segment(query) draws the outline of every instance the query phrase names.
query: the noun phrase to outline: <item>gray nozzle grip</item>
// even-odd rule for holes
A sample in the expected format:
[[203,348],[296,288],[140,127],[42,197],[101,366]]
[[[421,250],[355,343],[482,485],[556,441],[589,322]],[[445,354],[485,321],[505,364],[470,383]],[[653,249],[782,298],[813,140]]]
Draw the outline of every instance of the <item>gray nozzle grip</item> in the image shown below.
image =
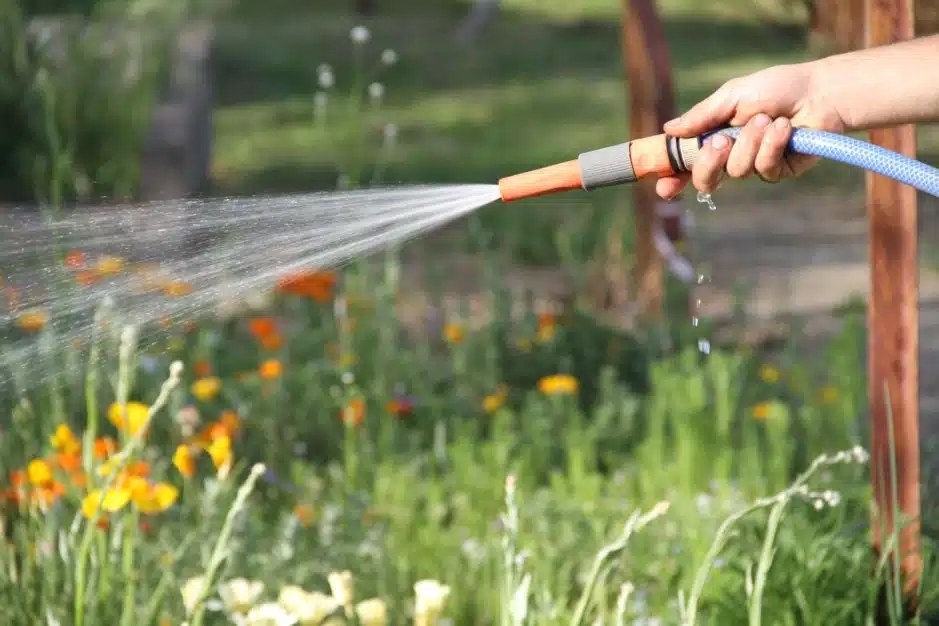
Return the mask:
[[634,172],[630,155],[630,143],[628,142],[583,153],[579,155],[578,160],[581,171],[582,188],[587,191],[597,188],[635,182],[637,178]]
[[700,137],[686,138],[673,138],[669,137],[669,149],[677,152],[678,158],[676,159],[679,171],[684,172],[690,172],[696,162],[702,146],[702,141]]

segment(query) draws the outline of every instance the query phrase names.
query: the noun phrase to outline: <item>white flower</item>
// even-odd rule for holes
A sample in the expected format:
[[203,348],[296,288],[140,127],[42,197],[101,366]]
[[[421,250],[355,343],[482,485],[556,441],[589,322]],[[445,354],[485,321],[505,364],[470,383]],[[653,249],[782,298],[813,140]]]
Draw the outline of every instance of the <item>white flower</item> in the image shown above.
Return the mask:
[[397,137],[398,133],[398,129],[396,125],[392,123],[387,123],[383,128],[383,137],[386,143],[393,143]]
[[381,63],[386,66],[391,66],[395,64],[398,59],[398,55],[396,51],[390,48],[384,50],[381,54]]
[[241,622],[245,626],[292,626],[297,623],[297,618],[285,611],[283,607],[276,603],[265,603],[252,608]]
[[257,602],[264,590],[264,584],[259,581],[250,581],[244,578],[235,578],[220,586],[219,589],[219,595],[226,609],[230,613],[245,613],[253,607]]
[[415,626],[436,626],[438,622],[451,591],[449,586],[443,585],[435,580],[422,580],[415,583],[414,588],[416,598],[415,605]]
[[340,572],[331,572],[328,576],[327,580],[333,597],[344,607],[348,607],[352,605],[354,598],[354,589],[352,575],[350,571],[344,571]]
[[384,601],[379,598],[373,598],[360,602],[356,607],[356,614],[361,626],[386,626],[388,622],[387,611],[387,607]]
[[318,73],[318,82],[319,86],[323,89],[328,89],[334,86],[335,82],[334,75],[331,70],[327,69],[327,70]]
[[350,32],[350,37],[353,43],[360,45],[367,43],[371,37],[370,31],[365,27],[360,25],[353,28]]
[[299,587],[293,586],[287,586],[282,589],[279,598],[279,603],[285,610],[296,618],[301,626],[318,626],[329,616],[336,612],[341,604],[333,597],[318,591],[308,592]]
[[379,101],[382,99],[385,90],[384,85],[378,82],[374,82],[369,85],[368,90],[369,97],[374,101]]
[[200,576],[188,579],[183,585],[181,589],[182,600],[187,613],[190,614],[194,611],[198,600],[203,591],[205,584],[204,578]]

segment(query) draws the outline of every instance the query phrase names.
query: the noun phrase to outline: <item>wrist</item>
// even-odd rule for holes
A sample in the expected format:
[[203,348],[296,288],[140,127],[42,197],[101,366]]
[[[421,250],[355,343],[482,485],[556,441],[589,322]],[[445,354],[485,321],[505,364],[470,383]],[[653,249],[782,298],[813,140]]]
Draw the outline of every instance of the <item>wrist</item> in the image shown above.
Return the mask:
[[845,86],[844,67],[839,67],[840,55],[801,63],[807,87],[804,106],[813,122],[818,125],[820,130],[843,133],[860,130],[863,123],[857,116],[857,111],[853,109],[852,95],[840,87]]

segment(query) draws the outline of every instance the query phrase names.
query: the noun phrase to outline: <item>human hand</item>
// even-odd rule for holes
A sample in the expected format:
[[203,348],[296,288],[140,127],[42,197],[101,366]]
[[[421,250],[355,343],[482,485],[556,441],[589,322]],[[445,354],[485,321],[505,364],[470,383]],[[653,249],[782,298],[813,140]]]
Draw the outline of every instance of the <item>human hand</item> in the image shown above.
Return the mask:
[[666,124],[664,130],[669,135],[677,137],[694,137],[726,125],[745,127],[735,142],[722,135],[715,135],[705,143],[691,172],[659,179],[656,188],[658,195],[665,199],[674,198],[690,181],[698,191],[710,193],[718,187],[725,175],[739,179],[755,174],[767,182],[777,182],[781,179],[800,175],[816,163],[818,158],[784,153],[794,127],[798,127],[842,133],[846,126],[836,109],[826,102],[815,85],[810,64],[776,66],[730,81],[678,118]]

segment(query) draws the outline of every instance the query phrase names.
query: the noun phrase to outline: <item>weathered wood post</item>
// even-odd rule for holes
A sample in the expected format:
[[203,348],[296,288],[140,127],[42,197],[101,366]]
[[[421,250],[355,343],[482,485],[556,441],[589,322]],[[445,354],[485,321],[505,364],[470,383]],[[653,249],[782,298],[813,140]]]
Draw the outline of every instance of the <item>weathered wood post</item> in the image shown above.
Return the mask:
[[[918,287],[917,197],[914,189],[885,177],[867,174],[867,209],[870,233],[869,247],[871,275],[871,293],[868,307],[869,395],[871,418],[871,467],[875,508],[872,520],[873,546],[879,553],[900,522],[909,524],[900,529],[898,546],[904,587],[910,605],[915,606],[922,565],[919,547],[920,483],[918,380]],[[913,38],[914,28],[912,0],[867,0],[865,13],[867,46],[875,46]],[[913,157],[916,151],[915,127],[909,125],[895,128],[870,132],[870,141],[881,146]],[[893,519],[898,508],[905,520]],[[892,457],[895,462],[895,474],[891,473]]]
[[[675,99],[668,48],[661,22],[656,11],[655,0],[623,0],[621,47],[628,82],[631,137],[637,138],[661,133],[664,123],[675,116]],[[655,317],[661,312],[664,300],[664,276],[662,259],[654,241],[660,218],[660,203],[655,192],[653,179],[634,184],[633,190],[636,243],[636,261],[634,282],[643,317]],[[675,242],[681,239],[681,212],[671,210],[663,218],[669,222],[665,230]]]

